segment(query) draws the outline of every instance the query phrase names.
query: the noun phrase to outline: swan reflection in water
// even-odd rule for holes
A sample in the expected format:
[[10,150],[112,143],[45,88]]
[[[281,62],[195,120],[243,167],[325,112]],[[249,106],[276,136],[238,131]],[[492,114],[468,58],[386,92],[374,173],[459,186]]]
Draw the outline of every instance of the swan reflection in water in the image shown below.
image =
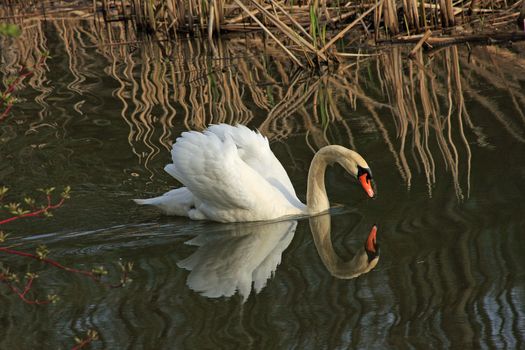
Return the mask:
[[237,291],[246,300],[251,292],[252,286],[256,293],[260,292],[279,264],[283,252],[291,242],[297,226],[297,221],[286,221],[263,223],[231,224],[231,230],[224,232],[205,232],[185,243],[198,246],[197,251],[187,258],[179,262],[178,266],[191,271],[187,279],[187,285],[193,290],[204,296],[212,298],[232,296]]
[[341,279],[353,279],[372,270],[378,264],[380,251],[377,241],[377,226],[373,226],[364,244],[354,255],[350,260],[345,261],[338,256],[334,249],[331,239],[331,218],[329,214],[325,214],[309,218],[310,226],[317,251],[323,263],[332,276]]
[[[189,258],[179,261],[178,266],[190,271],[187,281],[189,288],[208,298],[229,297],[238,292],[245,302],[253,289],[256,294],[262,290],[277,268],[281,261],[282,254],[292,241],[297,225],[297,220],[275,222],[240,224],[233,224],[228,231],[203,233],[185,243],[199,247]],[[364,246],[359,249],[352,259],[344,262],[335,252],[331,241],[330,224],[330,215],[326,214],[309,218],[315,245],[323,263],[333,276],[339,278],[351,279],[368,272],[376,266],[379,259],[379,247],[376,241],[376,227],[374,226],[367,239]]]

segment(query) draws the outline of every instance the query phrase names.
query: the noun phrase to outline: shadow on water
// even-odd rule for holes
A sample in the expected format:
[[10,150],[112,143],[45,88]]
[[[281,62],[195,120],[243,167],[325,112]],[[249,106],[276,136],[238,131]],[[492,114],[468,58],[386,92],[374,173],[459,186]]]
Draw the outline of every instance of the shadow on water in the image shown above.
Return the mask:
[[[51,248],[52,256],[63,263],[88,269],[103,264],[113,273],[119,261],[135,261],[134,281],[123,289],[108,290],[85,279],[31,265],[41,276],[34,290],[36,294],[58,293],[62,299],[57,305],[38,307],[25,305],[5,288],[0,289],[0,348],[53,348],[70,346],[73,338],[95,328],[101,337],[92,348],[246,348],[523,348],[525,336],[525,295],[523,219],[525,114],[524,47],[451,47],[406,60],[406,51],[395,47],[370,57],[360,57],[316,74],[294,70],[287,57],[256,35],[223,39],[213,43],[181,39],[176,44],[129,40],[124,28],[116,24],[102,28],[91,22],[55,20],[26,22],[22,39],[0,37],[0,73],[4,86],[22,66],[34,67],[43,50],[52,55],[16,91],[20,101],[0,126],[0,181],[20,197],[40,187],[72,185],[72,199],[50,219],[21,220],[3,228],[12,234],[9,243],[31,252],[41,242]],[[305,220],[233,226],[161,217],[154,211],[136,207],[129,199],[161,193],[178,184],[161,170],[169,160],[169,147],[182,131],[221,122],[246,124],[267,134],[301,198],[306,194],[306,174],[313,151],[327,144],[343,144],[367,156],[378,186],[378,199],[368,202],[338,167],[326,174],[330,200],[356,209],[344,215],[334,215],[332,230],[329,216],[310,218],[314,239]],[[376,269],[351,280],[337,279],[346,263],[363,244],[363,231],[377,221],[383,250]],[[28,262],[4,256],[1,263],[25,272]]]

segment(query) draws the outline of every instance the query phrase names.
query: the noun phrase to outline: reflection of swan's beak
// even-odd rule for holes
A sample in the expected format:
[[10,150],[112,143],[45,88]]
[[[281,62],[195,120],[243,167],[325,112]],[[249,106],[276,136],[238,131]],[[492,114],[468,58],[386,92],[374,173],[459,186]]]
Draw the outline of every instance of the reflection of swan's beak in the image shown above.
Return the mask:
[[377,226],[374,225],[370,233],[366,242],[366,249],[371,252],[376,252],[376,240],[377,230]]
[[379,256],[379,246],[377,243],[377,227],[375,224],[372,228],[368,237],[365,244],[365,250],[368,256],[369,262],[378,256]]
[[359,181],[361,184],[363,188],[370,198],[374,198],[375,194],[373,189],[370,177],[367,173],[365,173],[359,176]]
[[315,245],[319,255],[323,263],[328,270],[334,277],[344,279],[352,279],[369,272],[378,264],[379,258],[379,246],[377,242],[377,225],[373,226],[364,244],[355,254],[350,260],[344,260],[335,252],[331,239],[331,229],[330,214],[310,217],[309,221]]

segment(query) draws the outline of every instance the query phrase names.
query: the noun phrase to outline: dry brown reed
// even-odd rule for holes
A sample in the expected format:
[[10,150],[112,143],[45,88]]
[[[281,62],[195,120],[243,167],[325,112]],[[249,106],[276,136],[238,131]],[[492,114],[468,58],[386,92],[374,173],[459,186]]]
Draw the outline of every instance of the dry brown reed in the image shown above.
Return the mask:
[[[119,0],[33,1],[11,0],[0,7],[0,17],[10,20],[32,17],[44,18],[61,16],[81,18],[92,16],[105,24],[122,23],[128,30],[150,33],[160,40],[177,38],[179,33],[189,33],[212,39],[216,35],[232,32],[261,30],[267,35],[299,66],[317,67],[321,64],[348,57],[345,47],[353,37],[367,38],[374,34],[375,40],[386,39],[400,35],[411,37],[425,31],[432,30],[433,41],[438,40],[442,31],[466,37],[469,41],[482,39],[486,30],[493,32],[494,28],[511,24],[519,18],[523,0],[494,0],[487,2],[460,0],[454,2],[450,0],[429,1],[404,0],[400,3],[393,0],[365,0],[358,2],[347,0],[332,1],[322,0],[309,0],[302,2],[290,0],[152,0],[148,1],[134,0]],[[522,36],[513,36],[505,40],[523,40]]]

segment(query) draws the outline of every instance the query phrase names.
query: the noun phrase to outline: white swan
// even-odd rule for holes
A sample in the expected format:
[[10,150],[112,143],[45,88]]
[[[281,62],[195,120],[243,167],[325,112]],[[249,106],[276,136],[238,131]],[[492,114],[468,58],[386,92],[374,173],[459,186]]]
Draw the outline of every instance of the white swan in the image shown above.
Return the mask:
[[181,182],[185,187],[174,189],[158,197],[147,199],[135,199],[136,203],[156,206],[167,215],[186,216],[195,220],[211,220],[221,222],[234,222],[272,220],[286,216],[311,215],[326,211],[330,207],[326,192],[324,178],[326,166],[338,162],[348,172],[357,178],[369,196],[374,197],[371,172],[365,160],[357,153],[341,146],[331,145],[321,148],[315,155],[311,163],[308,176],[307,205],[303,204],[297,197],[286,171],[270,149],[268,139],[242,125],[234,126],[222,124],[211,126],[203,132],[192,131],[183,133],[175,142],[171,151],[173,163],[166,166],[164,170]]

